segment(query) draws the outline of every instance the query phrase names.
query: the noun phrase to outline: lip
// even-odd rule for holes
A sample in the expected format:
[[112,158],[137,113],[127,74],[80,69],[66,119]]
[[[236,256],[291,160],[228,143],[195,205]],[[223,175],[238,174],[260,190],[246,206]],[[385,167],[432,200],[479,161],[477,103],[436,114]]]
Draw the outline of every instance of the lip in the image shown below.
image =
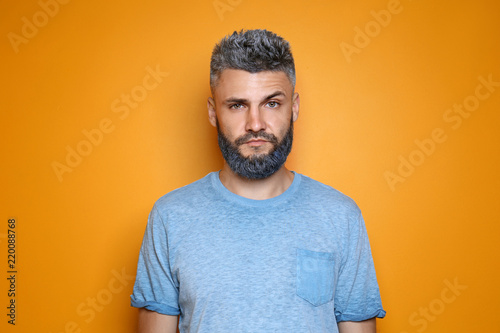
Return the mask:
[[260,146],[266,144],[264,143],[268,143],[268,141],[263,139],[252,139],[246,142],[246,144],[250,146]]

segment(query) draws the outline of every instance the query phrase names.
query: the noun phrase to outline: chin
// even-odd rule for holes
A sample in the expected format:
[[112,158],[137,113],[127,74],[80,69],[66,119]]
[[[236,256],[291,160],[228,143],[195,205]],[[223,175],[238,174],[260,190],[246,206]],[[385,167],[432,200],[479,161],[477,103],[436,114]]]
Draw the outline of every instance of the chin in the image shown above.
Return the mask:
[[266,157],[270,154],[267,152],[263,153],[256,153],[244,155],[241,156],[244,157],[246,159],[254,160],[255,159],[261,159]]
[[240,151],[240,155],[246,158],[257,157],[268,155],[270,154],[271,150],[271,148],[255,147],[254,148],[250,148],[243,152]]

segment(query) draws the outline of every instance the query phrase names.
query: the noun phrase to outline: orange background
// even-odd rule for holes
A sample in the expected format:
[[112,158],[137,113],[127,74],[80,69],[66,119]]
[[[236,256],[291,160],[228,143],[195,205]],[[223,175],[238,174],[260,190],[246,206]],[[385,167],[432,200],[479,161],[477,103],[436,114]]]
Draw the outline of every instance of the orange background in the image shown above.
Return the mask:
[[[207,122],[206,99],[209,95],[209,59],[213,45],[223,36],[241,28],[267,28],[290,40],[295,57],[301,110],[288,167],[331,185],[355,199],[365,215],[387,318],[378,321],[379,332],[500,332],[499,225],[500,81],[500,4],[492,0],[440,2],[426,0],[314,1],[213,0],[201,1],[76,1],[35,0],[0,3],[1,66],[1,220],[2,277],[0,284],[1,332],[135,332],[136,312],[129,304],[138,253],[149,210],[157,198],[171,190],[195,180],[222,166],[215,131]],[[17,218],[17,264],[16,326],[7,324],[7,218]],[[448,110],[467,101],[469,110],[463,116]],[[73,157],[71,168],[66,161],[68,151],[78,149],[87,156]],[[133,93],[138,103],[128,107],[120,99]],[[153,80],[147,68],[165,73]],[[498,83],[480,87],[479,77]],[[64,172],[56,172],[53,165],[66,165]],[[84,133],[94,133],[92,145]],[[432,144],[434,129],[441,133]],[[477,87],[482,99],[474,99]]]

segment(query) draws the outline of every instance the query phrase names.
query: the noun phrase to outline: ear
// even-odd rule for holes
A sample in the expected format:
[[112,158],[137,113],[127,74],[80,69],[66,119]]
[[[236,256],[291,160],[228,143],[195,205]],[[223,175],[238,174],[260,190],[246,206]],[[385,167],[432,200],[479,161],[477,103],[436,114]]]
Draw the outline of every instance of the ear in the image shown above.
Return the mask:
[[292,100],[292,118],[294,122],[298,119],[300,103],[300,98],[298,93],[294,93]]
[[209,97],[207,103],[208,115],[209,121],[212,126],[216,127],[217,119],[215,107],[215,102],[213,98],[211,97]]

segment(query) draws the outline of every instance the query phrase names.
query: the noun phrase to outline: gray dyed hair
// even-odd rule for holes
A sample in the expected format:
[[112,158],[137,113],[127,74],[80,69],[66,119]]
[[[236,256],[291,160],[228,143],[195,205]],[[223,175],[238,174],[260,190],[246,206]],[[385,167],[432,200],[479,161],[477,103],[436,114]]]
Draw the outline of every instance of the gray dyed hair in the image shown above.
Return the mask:
[[210,86],[213,91],[223,70],[228,69],[235,69],[244,70],[251,73],[257,73],[263,71],[281,71],[285,73],[294,87],[296,82],[294,60],[290,48],[289,42],[272,32],[265,30],[257,29],[255,30],[246,30],[236,31],[220,40],[215,46],[212,53],[210,68]]

